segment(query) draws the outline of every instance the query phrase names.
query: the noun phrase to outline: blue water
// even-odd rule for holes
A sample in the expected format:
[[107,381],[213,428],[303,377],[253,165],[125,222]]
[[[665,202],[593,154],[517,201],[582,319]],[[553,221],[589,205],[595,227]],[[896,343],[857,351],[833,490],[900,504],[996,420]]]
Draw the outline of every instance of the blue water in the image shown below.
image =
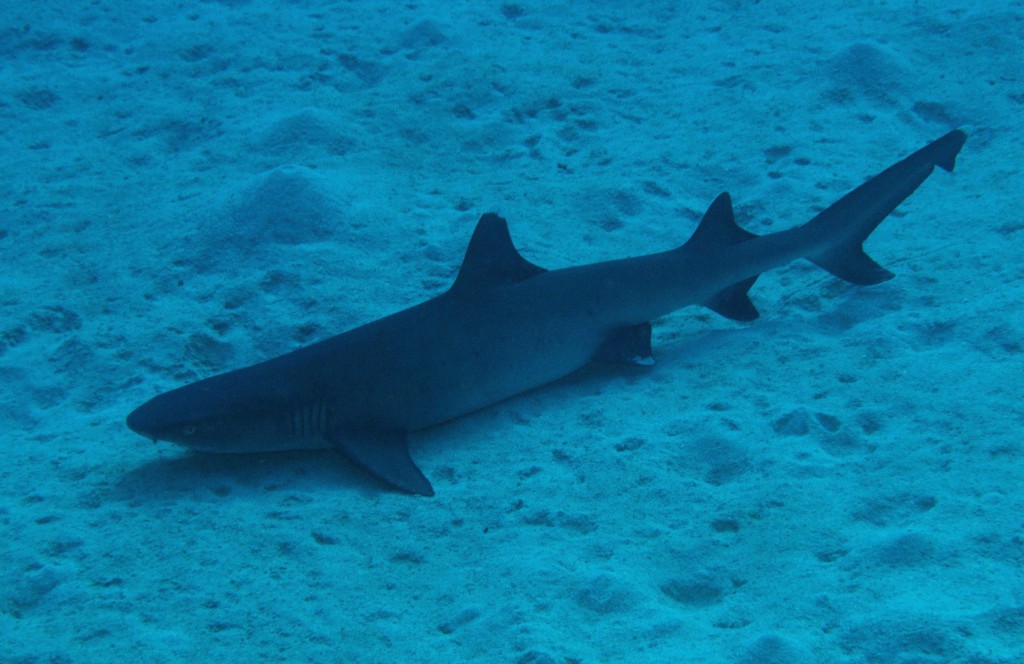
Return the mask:
[[[438,662],[1006,663],[1024,661],[1024,406],[1021,188],[1024,2],[832,2],[827,10],[794,1],[507,3],[272,2],[120,3],[7,3],[0,15],[0,135],[4,159],[0,229],[0,425],[5,462],[0,470],[0,662]],[[428,500],[392,492],[333,452],[212,457],[146,441],[123,426],[128,411],[160,391],[283,353],[424,300],[450,285],[478,216],[498,210],[525,258],[550,269],[664,250],[684,242],[715,195],[729,190],[741,225],[764,234],[800,224],[867,177],[957,126],[971,134],[953,175],[937,172],[869,239],[868,251],[898,278],[869,288],[852,287],[803,261],[761,276],[751,293],[762,318],[742,325],[693,307],[654,322],[655,368],[588,372],[412,437],[411,452],[438,493]]]

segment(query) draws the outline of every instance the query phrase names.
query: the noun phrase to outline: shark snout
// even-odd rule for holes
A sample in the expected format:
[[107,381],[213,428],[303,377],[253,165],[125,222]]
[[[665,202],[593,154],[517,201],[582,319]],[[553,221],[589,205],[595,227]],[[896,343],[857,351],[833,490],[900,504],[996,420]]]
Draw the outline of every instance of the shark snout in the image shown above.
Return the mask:
[[194,404],[185,391],[176,390],[152,398],[131,412],[126,419],[126,424],[130,430],[154,441],[161,440],[189,446],[191,436],[196,432],[194,417]]
[[161,431],[167,429],[167,421],[162,421],[155,409],[152,406],[150,401],[134,410],[127,416],[126,423],[129,429],[138,434],[154,441],[161,439]]
[[156,440],[156,437],[150,434],[144,414],[140,414],[140,409],[135,409],[126,417],[126,424],[130,430],[145,437]]
[[[225,385],[223,378],[214,377],[155,396],[128,414],[126,424],[132,431],[153,441],[166,441],[198,451],[219,453],[244,451],[252,447],[256,451],[264,451],[263,440],[278,434],[279,413],[274,404],[263,399],[250,404],[244,399],[253,393],[253,381],[243,381]],[[282,421],[290,425],[295,421],[288,410]]]

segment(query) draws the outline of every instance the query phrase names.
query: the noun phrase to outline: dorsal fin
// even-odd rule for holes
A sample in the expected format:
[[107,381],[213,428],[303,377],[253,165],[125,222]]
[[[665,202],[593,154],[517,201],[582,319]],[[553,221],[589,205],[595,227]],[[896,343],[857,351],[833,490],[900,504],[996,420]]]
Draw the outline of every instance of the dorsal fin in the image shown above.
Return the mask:
[[[726,247],[738,244],[758,236],[736,225],[729,193],[722,193],[712,202],[694,233],[684,246],[689,250],[695,249],[703,254],[712,253]],[[721,290],[702,304],[719,314],[736,321],[752,321],[758,317],[758,312],[746,294],[758,277],[754,276]]]
[[733,245],[758,236],[743,229],[736,224],[731,203],[731,199],[729,193],[722,193],[714,200],[705,213],[696,230],[686,244],[691,248],[696,248],[704,252],[727,246]]
[[480,288],[518,282],[547,271],[524,259],[515,248],[510,237],[505,219],[493,213],[487,213],[481,217],[472,236],[461,267],[452,289]]

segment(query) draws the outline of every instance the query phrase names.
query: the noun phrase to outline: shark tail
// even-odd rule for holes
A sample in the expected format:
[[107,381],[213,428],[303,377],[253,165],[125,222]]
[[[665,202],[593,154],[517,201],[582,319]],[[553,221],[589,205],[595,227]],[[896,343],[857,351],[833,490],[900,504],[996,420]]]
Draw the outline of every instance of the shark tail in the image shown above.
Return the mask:
[[[791,257],[802,256],[843,280],[860,285],[878,284],[895,276],[864,253],[863,243],[880,223],[927,179],[936,166],[950,172],[954,169],[956,157],[968,137],[962,130],[954,130],[873,177],[847,194],[802,226],[779,234],[788,236],[788,241],[795,243],[796,251]],[[736,224],[729,194],[723,193],[711,204],[691,238],[681,248],[708,254],[727,246],[737,245],[759,237]],[[747,322],[756,319],[759,314],[747,294],[759,275],[755,275],[737,282],[713,295],[701,304],[730,319]]]
[[925,181],[937,166],[948,172],[954,169],[956,158],[967,137],[963,131],[955,130],[936,140],[875,176],[843,197],[804,225],[812,250],[804,257],[835,276],[853,284],[872,285],[891,279],[894,275],[867,255],[863,249],[863,243],[874,230],[893,210]]

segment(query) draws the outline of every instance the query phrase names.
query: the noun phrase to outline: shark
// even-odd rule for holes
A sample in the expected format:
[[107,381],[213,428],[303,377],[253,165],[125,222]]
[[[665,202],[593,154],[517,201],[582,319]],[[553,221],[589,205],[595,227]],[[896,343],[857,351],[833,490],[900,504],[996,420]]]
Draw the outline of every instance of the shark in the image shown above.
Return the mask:
[[434,496],[433,487],[409,454],[408,436],[570,375],[590,363],[600,361],[652,365],[651,321],[684,307],[697,304],[735,321],[752,321],[760,315],[747,294],[762,273],[800,259],[808,260],[840,279],[859,285],[879,284],[895,276],[866,254],[862,245],[877,226],[930,176],[936,166],[951,173],[967,135],[955,129],[873,176],[802,225],[760,236],[737,225],[729,193],[720,194],[711,204],[688,240],[681,246],[659,253],[547,271],[527,260],[514,248],[505,219],[492,212],[481,215],[453,283],[447,291],[412,307],[266,361],[209,377],[155,396],[127,415],[126,426],[139,435],[209,453],[261,453],[288,450],[334,448],[388,485],[408,494]]

